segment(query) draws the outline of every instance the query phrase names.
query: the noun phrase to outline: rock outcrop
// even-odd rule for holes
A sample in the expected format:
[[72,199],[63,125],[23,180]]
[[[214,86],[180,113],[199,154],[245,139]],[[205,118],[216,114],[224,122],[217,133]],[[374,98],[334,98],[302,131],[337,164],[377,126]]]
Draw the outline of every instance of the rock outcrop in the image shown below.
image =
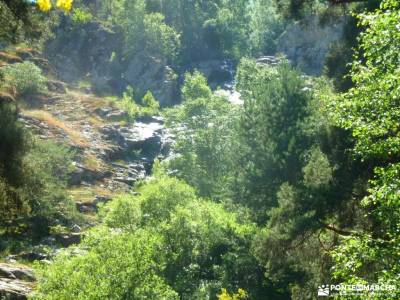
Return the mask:
[[96,21],[92,21],[85,24],[74,24],[69,20],[65,18],[57,29],[54,39],[46,44],[46,52],[55,66],[59,79],[72,83],[81,80],[90,80],[93,91],[97,93],[122,93],[129,84],[141,95],[150,90],[163,107],[177,102],[179,94],[178,76],[164,59],[152,57],[145,53],[139,53],[130,57],[122,53],[123,35],[119,26],[106,26]]
[[55,38],[48,42],[46,46],[46,53],[55,67],[59,78],[64,81],[71,82],[81,79],[89,73],[93,89],[100,92],[105,92],[116,89],[115,84],[121,82],[119,74],[120,64],[119,58],[113,59],[114,50],[122,47],[123,37],[121,30],[118,26],[106,26],[99,22],[93,21],[83,24],[75,24],[67,18],[63,18],[55,33]]
[[127,69],[123,74],[124,80],[130,85],[138,89],[138,92],[142,94],[147,91],[151,91],[156,99],[157,99],[163,107],[177,103],[179,90],[178,80],[178,76],[172,68],[167,65],[166,61],[160,58],[151,57],[143,53],[139,53],[132,58],[128,63]]
[[33,283],[35,279],[33,272],[33,270],[24,266],[10,264],[0,263],[0,299],[11,300],[23,300],[27,299],[28,294],[32,292],[33,288]]
[[297,66],[301,68],[307,75],[321,75],[325,59],[330,49],[331,45],[342,37],[343,30],[345,23],[345,19],[338,19],[321,25],[318,16],[311,15],[303,20],[295,22],[287,27],[285,32],[280,37],[277,42],[277,50],[282,53]]
[[75,151],[74,171],[70,173],[69,183],[72,189],[86,188],[94,191],[92,196],[81,198],[78,194],[74,196],[79,211],[83,213],[93,213],[97,211],[97,204],[96,199],[105,195],[98,194],[97,190],[105,191],[110,194],[119,191],[128,191],[138,181],[143,179],[150,172],[154,159],[161,154],[165,155],[168,151],[168,142],[162,118],[154,116],[139,119],[133,123],[126,122],[126,113],[116,107],[113,103],[89,94],[77,91],[72,88],[53,93],[46,98],[30,104],[30,109],[21,112],[20,118],[24,125],[42,139],[58,141],[71,146]]
[[219,60],[213,59],[215,60],[209,60],[197,62],[192,64],[191,67],[192,70],[197,70],[202,73],[206,77],[211,88],[215,89],[218,86],[223,86],[227,83],[231,83],[234,79],[235,67],[232,61],[226,60]]

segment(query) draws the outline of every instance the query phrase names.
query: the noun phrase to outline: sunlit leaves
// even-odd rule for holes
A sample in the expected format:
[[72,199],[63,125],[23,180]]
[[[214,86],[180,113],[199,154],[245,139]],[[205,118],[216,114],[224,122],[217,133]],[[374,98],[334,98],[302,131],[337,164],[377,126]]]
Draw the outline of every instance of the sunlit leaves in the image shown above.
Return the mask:
[[[360,16],[360,25],[367,27],[360,37],[360,53],[352,68],[352,76],[355,86],[345,94],[343,98],[335,103],[337,121],[340,126],[351,131],[355,140],[354,154],[358,157],[369,162],[372,166],[376,166],[374,179],[370,181],[369,195],[363,199],[362,204],[368,211],[367,215],[372,222],[371,227],[355,236],[344,239],[334,253],[335,264],[334,273],[337,279],[349,283],[362,283],[378,281],[378,283],[395,284],[399,282],[400,240],[400,175],[400,166],[399,162],[400,148],[400,71],[399,64],[400,32],[399,28],[400,18],[398,1],[387,0],[382,2],[381,9],[373,13]],[[385,295],[385,299],[399,299],[398,291],[393,295]],[[370,299],[380,299],[380,295],[372,295]]]

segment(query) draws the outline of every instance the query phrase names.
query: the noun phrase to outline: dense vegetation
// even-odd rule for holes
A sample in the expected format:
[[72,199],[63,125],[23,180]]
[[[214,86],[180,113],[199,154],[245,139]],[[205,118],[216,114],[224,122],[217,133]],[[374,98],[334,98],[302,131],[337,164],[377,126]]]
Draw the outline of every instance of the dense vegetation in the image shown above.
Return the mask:
[[[318,286],[325,284],[368,284],[397,285],[400,278],[400,233],[399,93],[400,6],[397,0],[369,1],[279,1],[267,0],[171,1],[135,0],[59,1],[52,10],[49,2],[0,1],[1,14],[8,15],[8,24],[0,28],[0,42],[7,46],[23,41],[39,47],[55,36],[51,31],[67,24],[72,31],[85,31],[85,25],[95,21],[110,30],[122,32],[123,40],[114,50],[109,62],[119,61],[123,65],[141,53],[146,57],[154,57],[182,72],[181,104],[161,109],[152,92],[129,86],[117,98],[116,105],[126,113],[128,122],[161,114],[174,137],[171,155],[163,161],[155,160],[151,175],[133,186],[132,193],[113,195],[113,199],[100,207],[95,224],[87,229],[81,243],[60,251],[51,263],[36,263],[38,283],[32,299],[315,299]],[[66,191],[74,152],[64,145],[38,139],[22,126],[18,118],[19,105],[14,101],[0,101],[0,209],[3,249],[9,239],[45,236],[56,226],[68,227],[81,221]],[[316,14],[322,20],[337,16],[346,18],[343,37],[331,49],[325,61],[325,73],[320,77],[304,75],[299,68],[281,56],[269,64],[256,62],[259,55],[275,54],[278,37],[292,23]],[[0,92],[15,97],[25,106],[28,99],[46,94],[47,76],[34,63],[22,61],[0,67]],[[236,68],[235,85],[243,104],[234,104],[210,87],[205,75],[189,66],[207,59],[232,60]],[[400,299],[400,290],[398,286],[394,291],[374,292],[364,291],[347,297],[351,299]],[[338,6],[346,4],[346,10],[341,12]],[[114,67],[115,74],[122,70]]]

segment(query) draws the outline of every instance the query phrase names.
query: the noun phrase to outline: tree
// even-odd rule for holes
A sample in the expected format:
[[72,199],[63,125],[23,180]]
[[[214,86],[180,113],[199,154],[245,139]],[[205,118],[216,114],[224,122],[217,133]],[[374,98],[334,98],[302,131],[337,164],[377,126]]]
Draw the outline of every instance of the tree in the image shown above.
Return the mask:
[[[357,234],[353,234],[342,240],[342,244],[336,250],[334,254],[336,265],[334,269],[334,274],[337,280],[349,283],[359,283],[374,282],[392,284],[398,283],[399,265],[399,201],[398,190],[399,182],[398,178],[399,166],[399,143],[400,139],[398,133],[400,86],[398,65],[400,40],[398,33],[399,13],[400,7],[398,1],[387,0],[382,2],[380,9],[372,13],[359,15],[361,25],[366,27],[360,38],[360,46],[357,60],[353,63],[351,75],[355,86],[351,89],[335,104],[336,120],[340,126],[349,130],[355,139],[355,145],[353,151],[356,158],[364,161],[375,168],[374,177],[371,181],[367,196],[361,202],[369,219],[369,225],[358,229]],[[384,296],[391,300],[399,297],[398,289]],[[370,294],[371,298],[378,299],[380,295]]]
[[48,266],[44,265],[39,276],[39,284],[36,294],[32,297],[36,299],[82,299],[146,299],[179,299],[177,294],[165,282],[161,276],[164,264],[163,260],[162,241],[160,236],[149,231],[139,230],[133,233],[117,233],[105,228],[101,228],[92,232],[85,240],[83,246],[89,250],[74,256],[67,252],[59,254],[54,263]]
[[23,169],[22,156],[26,153],[28,144],[25,134],[21,125],[18,120],[17,108],[15,104],[9,104],[0,101],[0,138],[2,142],[0,145],[0,182],[1,204],[1,219],[5,222],[13,219],[22,212],[25,212],[30,209],[24,199],[19,196],[18,189],[22,187],[24,183],[23,176]]
[[33,94],[44,91],[46,88],[45,84],[47,80],[42,74],[41,69],[31,62],[16,63],[2,67],[0,71],[0,74],[4,76],[4,83],[3,85],[10,88],[15,87],[16,91],[21,95]]
[[165,18],[162,14],[156,13],[153,14],[145,14],[144,19],[145,51],[150,55],[154,55],[164,57],[171,62],[173,62],[176,60],[180,46],[180,37],[178,33],[171,27],[164,23]]
[[197,197],[194,189],[181,180],[167,176],[161,169],[156,171],[154,177],[142,183],[137,191],[141,194],[120,196],[107,203],[100,211],[102,224],[90,232],[78,249],[72,249],[58,255],[53,264],[41,267],[36,297],[40,299],[69,299],[72,295],[73,299],[145,299],[200,299],[215,298],[224,286],[230,290],[247,289],[250,299],[262,299],[272,291],[263,280],[263,270],[251,252],[251,240],[255,233],[257,227],[248,220],[242,218],[236,213],[227,211],[223,205]]
[[[195,187],[200,195],[204,197],[211,197],[215,200],[220,199],[228,192],[230,178],[233,166],[230,159],[230,152],[234,143],[233,132],[237,118],[237,109],[224,98],[214,95],[208,85],[205,77],[196,71],[191,74],[186,74],[182,89],[183,103],[177,108],[168,113],[167,123],[177,132],[177,138],[174,150],[178,155],[169,161],[169,168],[177,171],[176,175]],[[186,129],[181,130],[182,126]]]
[[245,205],[258,210],[262,217],[267,208],[274,206],[277,202],[275,197],[278,187],[284,182],[295,183],[300,180],[302,173],[302,155],[311,146],[312,136],[308,136],[305,130],[307,119],[310,115],[309,106],[312,96],[298,72],[284,62],[276,67],[260,66],[250,60],[242,60],[237,73],[238,88],[244,101],[244,106],[240,122],[239,137],[243,150],[238,160],[237,177],[238,181],[237,186],[242,188],[237,197],[246,201]]

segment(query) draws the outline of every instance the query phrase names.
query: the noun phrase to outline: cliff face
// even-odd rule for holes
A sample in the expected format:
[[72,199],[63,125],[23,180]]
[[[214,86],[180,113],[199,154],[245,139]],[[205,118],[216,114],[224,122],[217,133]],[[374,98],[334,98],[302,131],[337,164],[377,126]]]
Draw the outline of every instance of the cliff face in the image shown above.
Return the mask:
[[151,56],[144,52],[137,53],[133,56],[129,57],[122,51],[124,40],[121,30],[118,26],[108,27],[95,21],[84,24],[74,24],[65,19],[56,30],[54,39],[48,42],[46,46],[46,54],[57,69],[59,78],[72,83],[81,80],[90,81],[94,92],[99,93],[122,93],[129,84],[141,95],[150,90],[162,106],[176,103],[178,96],[178,77],[172,67],[168,66],[164,59]]
[[296,22],[288,26],[285,31],[280,37],[277,42],[277,51],[286,55],[288,59],[292,61],[294,65],[297,65],[304,72],[309,75],[321,75],[326,57],[333,43],[341,39],[345,22],[344,17],[334,21],[329,21],[323,24],[322,25],[318,16],[309,15],[310,16],[301,21]]

